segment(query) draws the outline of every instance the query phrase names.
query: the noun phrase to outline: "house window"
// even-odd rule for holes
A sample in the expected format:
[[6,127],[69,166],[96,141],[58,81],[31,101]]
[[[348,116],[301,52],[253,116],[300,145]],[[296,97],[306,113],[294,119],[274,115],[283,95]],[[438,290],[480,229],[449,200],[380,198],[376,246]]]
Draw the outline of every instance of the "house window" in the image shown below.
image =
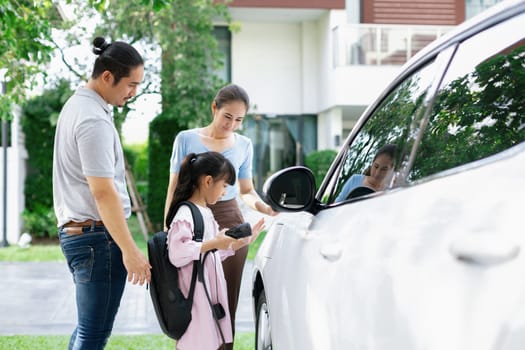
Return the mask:
[[466,19],[468,19],[480,13],[499,2],[501,2],[501,0],[466,0]]
[[218,44],[219,51],[221,52],[223,59],[223,63],[222,68],[217,71],[216,73],[219,78],[226,82],[231,82],[231,33],[227,26],[215,26],[213,32],[213,33],[217,40]]
[[294,165],[303,164],[304,157],[316,150],[317,140],[317,115],[247,115],[243,123],[244,127],[243,134],[252,140],[254,147],[253,170],[253,179],[256,189],[260,191],[265,180],[276,171]]
[[[11,131],[12,121],[10,120],[2,120],[1,123],[1,132],[0,136],[1,140],[0,146],[4,146],[10,147],[12,146],[11,137]],[[5,136],[5,141],[4,139]]]

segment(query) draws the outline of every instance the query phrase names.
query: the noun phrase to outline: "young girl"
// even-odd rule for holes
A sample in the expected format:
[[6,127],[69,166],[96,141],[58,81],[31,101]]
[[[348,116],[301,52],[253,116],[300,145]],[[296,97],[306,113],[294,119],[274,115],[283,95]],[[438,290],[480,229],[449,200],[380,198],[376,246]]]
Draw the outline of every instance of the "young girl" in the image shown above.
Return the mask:
[[[224,194],[228,185],[235,185],[236,175],[233,166],[224,156],[216,152],[206,152],[201,154],[190,153],[184,159],[181,165],[176,186],[166,220],[166,224],[169,228],[168,233],[168,247],[170,263],[180,268],[179,274],[180,288],[187,297],[191,280],[193,268],[193,261],[202,258],[206,252],[210,251],[204,263],[204,282],[210,296],[212,304],[221,304],[225,312],[225,316],[219,320],[220,330],[218,328],[202,283],[198,282],[195,287],[192,311],[192,321],[183,336],[176,343],[176,350],[215,350],[221,348],[222,341],[221,330],[225,343],[233,343],[232,330],[228,304],[227,288],[221,261],[234,254],[234,251],[247,245],[256,239],[265,224],[263,218],[252,227],[252,236],[240,239],[235,239],[225,235],[225,229],[220,231],[218,226],[208,205],[215,204]],[[203,216],[204,226],[203,242],[193,241],[193,219],[189,208],[183,204],[175,213],[175,208],[178,203],[186,200],[196,204]]]
[[[212,121],[208,125],[178,132],[174,141],[170,166],[170,175],[166,198],[165,211],[166,217],[177,182],[182,161],[189,153],[199,153],[209,151],[216,151],[225,156],[234,166],[237,180],[235,186],[229,186],[224,196],[216,203],[210,207],[221,229],[239,225],[245,221],[239,207],[237,198],[241,199],[247,206],[263,214],[273,216],[278,214],[259,197],[255,189],[252,177],[252,167],[254,151],[252,141],[247,137],[237,132],[241,127],[250,105],[249,95],[241,86],[234,84],[229,84],[219,90],[210,105]],[[234,326],[243,270],[249,247],[245,246],[235,252],[233,256],[223,261],[223,267],[228,290],[228,307],[230,312],[232,327]],[[227,346],[227,350],[233,350],[233,344]]]

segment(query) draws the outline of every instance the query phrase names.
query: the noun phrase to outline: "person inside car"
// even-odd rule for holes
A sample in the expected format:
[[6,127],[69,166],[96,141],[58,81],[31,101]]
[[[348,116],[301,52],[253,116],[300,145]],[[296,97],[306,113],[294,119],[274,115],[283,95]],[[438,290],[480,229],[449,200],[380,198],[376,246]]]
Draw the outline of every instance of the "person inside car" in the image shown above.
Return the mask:
[[378,150],[371,164],[364,174],[353,174],[344,184],[340,193],[336,198],[335,202],[343,201],[352,198],[378,191],[383,191],[387,184],[386,180],[390,178],[393,172],[396,149],[397,148],[395,144],[386,144]]

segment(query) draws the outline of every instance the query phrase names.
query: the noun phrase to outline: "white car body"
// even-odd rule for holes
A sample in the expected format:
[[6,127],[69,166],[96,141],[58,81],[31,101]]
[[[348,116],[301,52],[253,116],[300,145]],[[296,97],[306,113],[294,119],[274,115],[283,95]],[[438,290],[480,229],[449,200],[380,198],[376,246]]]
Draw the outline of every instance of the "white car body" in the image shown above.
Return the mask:
[[[522,142],[497,154],[444,171],[407,186],[401,186],[364,200],[295,212],[283,212],[274,218],[256,257],[253,278],[254,307],[258,328],[261,315],[258,309],[258,297],[264,292],[269,324],[266,331],[258,329],[258,337],[267,332],[272,342],[258,346],[280,350],[372,349],[435,350],[516,350],[525,348],[525,200],[525,143]],[[512,7],[523,14],[525,10],[525,1],[506,2],[497,11]],[[333,165],[322,185],[326,188],[337,167]],[[456,32],[467,32],[476,25],[469,23]],[[407,63],[405,70],[409,70],[412,63],[424,57],[424,53]],[[457,34],[451,33],[442,43]],[[317,195],[318,199],[323,192],[323,186]],[[525,20],[520,30],[525,32]],[[525,75],[525,56],[522,70]],[[356,135],[350,135],[348,142]]]
[[[455,175],[436,179],[425,185],[386,194],[376,199],[355,203],[350,216],[344,206],[321,212],[316,216],[308,213],[297,215],[282,213],[269,230],[257,256],[256,265],[264,279],[265,289],[271,314],[274,349],[459,349],[497,349],[504,340],[512,320],[519,315],[523,319],[525,297],[525,263],[524,200],[525,147],[522,143],[519,148],[488,165]],[[486,187],[495,178],[501,178],[499,186]],[[408,210],[397,203],[418,203]],[[477,260],[479,264],[466,263],[466,259]],[[519,168],[514,172],[505,174],[508,168]]]

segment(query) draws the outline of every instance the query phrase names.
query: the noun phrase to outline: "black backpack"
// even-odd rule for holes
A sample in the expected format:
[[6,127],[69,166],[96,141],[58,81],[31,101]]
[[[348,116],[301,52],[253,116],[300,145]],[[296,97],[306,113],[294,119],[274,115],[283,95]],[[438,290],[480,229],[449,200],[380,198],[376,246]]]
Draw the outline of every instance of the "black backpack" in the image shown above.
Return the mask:
[[[192,277],[188,298],[185,298],[179,287],[179,283],[178,268],[171,264],[168,257],[167,240],[167,233],[162,231],[154,234],[154,236],[148,240],[148,254],[151,267],[151,271],[150,294],[158,321],[163,332],[171,338],[177,340],[184,334],[192,319],[191,312],[196,281],[200,260],[194,261]],[[204,225],[202,215],[197,207],[192,203],[188,201],[179,202],[177,209],[182,205],[187,205],[190,209],[192,214],[194,225],[194,233],[193,240],[198,241],[202,241],[204,229]]]

